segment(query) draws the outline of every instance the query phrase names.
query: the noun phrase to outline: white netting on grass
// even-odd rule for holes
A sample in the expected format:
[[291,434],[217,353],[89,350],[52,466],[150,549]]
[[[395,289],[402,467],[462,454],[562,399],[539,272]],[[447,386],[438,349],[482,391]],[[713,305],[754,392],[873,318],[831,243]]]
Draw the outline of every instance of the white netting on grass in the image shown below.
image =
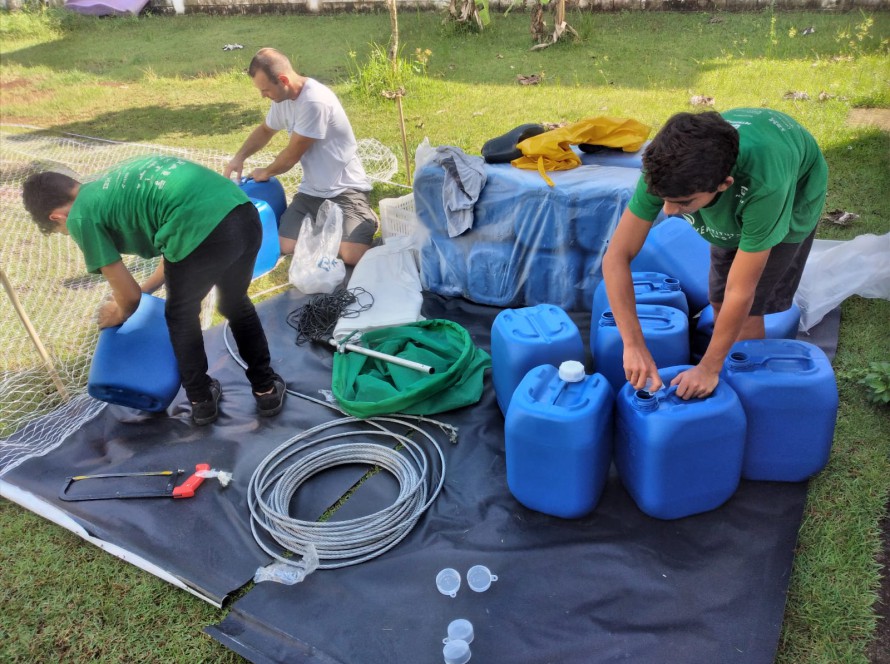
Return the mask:
[[[102,276],[86,274],[81,253],[73,241],[62,235],[42,236],[21,203],[21,187],[27,176],[36,171],[53,170],[65,171],[83,181],[91,180],[116,163],[141,155],[160,154],[177,155],[220,171],[231,157],[221,151],[118,142],[0,124],[0,260],[5,292],[0,298],[0,439],[0,475],[30,456],[46,453],[105,406],[86,395],[86,382],[98,332],[92,318],[98,305],[110,292]],[[359,155],[371,180],[388,181],[397,171],[396,157],[387,147],[373,139],[359,140]],[[140,282],[155,268],[157,262],[126,256],[125,262]],[[295,192],[302,172],[297,168],[279,178],[289,195]],[[245,170],[270,163],[274,154],[261,152],[250,159]],[[203,307],[202,322],[206,327],[211,321],[213,305],[211,296]]]

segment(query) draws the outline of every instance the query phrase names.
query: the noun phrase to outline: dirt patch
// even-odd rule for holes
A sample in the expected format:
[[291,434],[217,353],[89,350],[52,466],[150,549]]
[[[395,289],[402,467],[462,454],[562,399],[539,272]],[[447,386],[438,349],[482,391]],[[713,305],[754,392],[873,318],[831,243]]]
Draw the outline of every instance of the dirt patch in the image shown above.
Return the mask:
[[890,504],[888,504],[882,523],[882,538],[883,546],[876,559],[878,563],[882,568],[882,579],[878,594],[878,601],[874,608],[878,621],[874,640],[870,645],[868,654],[870,664],[890,664]]
[[855,108],[850,110],[847,120],[848,124],[856,126],[875,126],[884,131],[890,132],[890,109],[878,108]]

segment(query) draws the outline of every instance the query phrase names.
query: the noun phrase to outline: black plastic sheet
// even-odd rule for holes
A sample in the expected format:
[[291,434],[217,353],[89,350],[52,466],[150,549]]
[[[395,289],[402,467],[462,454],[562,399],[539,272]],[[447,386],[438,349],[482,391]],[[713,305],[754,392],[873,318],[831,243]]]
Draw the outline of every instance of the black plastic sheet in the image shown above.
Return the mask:
[[[440,662],[447,623],[460,616],[475,625],[472,662],[546,663],[599,662],[772,662],[776,650],[798,529],[806,497],[806,484],[743,482],[732,500],[716,511],[676,521],[658,521],[641,513],[613,474],[594,513],[583,519],[566,521],[530,511],[514,501],[506,486],[502,418],[488,377],[482,402],[439,417],[460,428],[458,443],[444,445],[447,475],[442,493],[406,539],[379,558],[353,567],[315,572],[297,586],[259,583],[235,603],[225,621],[206,630],[216,639],[254,662],[341,662],[345,663]],[[212,427],[194,428],[180,393],[168,416],[149,416],[111,405],[48,455],[28,460],[1,478],[69,515],[92,535],[134,553],[163,568],[217,604],[251,579],[257,567],[271,561],[252,538],[246,500],[247,482],[262,458],[295,434],[340,415],[326,408],[291,396],[279,417],[258,421],[247,381],[227,350],[221,326],[206,333],[212,374],[223,383],[222,417]],[[235,475],[227,489],[208,479],[193,498],[62,502],[57,495],[70,475],[182,468],[190,473],[202,461]],[[294,345],[295,333],[285,318],[305,300],[292,290],[259,306],[276,367],[292,389],[313,396],[330,387],[332,352],[328,347]],[[357,464],[326,472],[301,491],[296,511],[301,518],[312,519],[332,506],[368,469]],[[489,351],[489,331],[498,309],[428,294],[422,311],[427,318],[447,318],[467,327],[475,343]],[[396,481],[384,471],[364,482],[333,518],[346,519],[389,506],[399,490]],[[486,564],[499,578],[486,593],[473,593],[466,585],[466,570],[474,564]],[[455,567],[465,579],[455,599],[441,595],[435,588],[435,574],[444,567]],[[813,337],[831,355],[837,339],[836,318]],[[586,342],[589,334],[589,314],[575,317]]]
[[[442,419],[460,427],[459,443],[446,449],[446,482],[442,494],[405,541],[382,557],[354,567],[316,572],[295,587],[260,583],[235,603],[225,621],[206,630],[217,640],[254,662],[341,662],[345,663],[440,662],[448,622],[461,616],[474,623],[473,661],[539,664],[579,662],[772,662],[776,651],[798,529],[806,496],[806,484],[744,482],[731,501],[716,511],[676,521],[658,521],[641,513],[613,474],[595,513],[581,520],[560,520],[525,509],[511,497],[506,485],[502,418],[491,389],[478,405],[443,415]],[[454,299],[427,298],[423,312],[428,318],[451,318],[468,328],[475,341],[487,349],[489,331],[497,310]],[[466,586],[466,570],[477,563],[487,565],[498,578],[488,591],[476,594]],[[465,579],[455,599],[440,594],[435,587],[436,573],[447,566],[457,569]],[[365,490],[382,493],[380,486],[368,481],[352,498],[358,506]],[[585,340],[590,319],[577,320]]]

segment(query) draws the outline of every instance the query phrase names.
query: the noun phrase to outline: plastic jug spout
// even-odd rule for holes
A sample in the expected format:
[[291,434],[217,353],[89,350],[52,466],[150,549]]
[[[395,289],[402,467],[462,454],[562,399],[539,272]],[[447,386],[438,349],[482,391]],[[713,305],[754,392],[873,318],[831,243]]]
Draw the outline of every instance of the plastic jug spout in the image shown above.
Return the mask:
[[616,326],[614,315],[611,311],[605,311],[601,316],[600,325],[607,326]]
[[677,291],[681,290],[680,282],[678,279],[669,277],[664,279],[661,285],[661,290],[666,291]]
[[659,406],[658,401],[654,393],[651,393],[644,389],[636,391],[633,398],[633,405],[638,411],[649,412],[657,410]]
[[728,363],[730,368],[737,371],[749,371],[754,368],[754,364],[747,353],[741,352],[733,352],[729,354]]

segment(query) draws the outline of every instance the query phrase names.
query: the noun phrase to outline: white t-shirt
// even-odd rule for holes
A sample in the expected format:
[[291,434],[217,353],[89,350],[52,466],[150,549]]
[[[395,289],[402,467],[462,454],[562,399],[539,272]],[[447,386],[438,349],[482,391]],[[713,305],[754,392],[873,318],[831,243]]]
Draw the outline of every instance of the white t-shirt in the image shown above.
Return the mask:
[[300,161],[303,171],[303,178],[298,188],[299,192],[323,198],[330,198],[338,195],[349,189],[369,192],[372,188],[357,154],[357,144],[351,125],[341,104],[331,89],[309,77],[297,99],[273,102],[264,122],[273,130],[287,130],[289,134],[295,133],[315,140],[311,147],[302,155]]

